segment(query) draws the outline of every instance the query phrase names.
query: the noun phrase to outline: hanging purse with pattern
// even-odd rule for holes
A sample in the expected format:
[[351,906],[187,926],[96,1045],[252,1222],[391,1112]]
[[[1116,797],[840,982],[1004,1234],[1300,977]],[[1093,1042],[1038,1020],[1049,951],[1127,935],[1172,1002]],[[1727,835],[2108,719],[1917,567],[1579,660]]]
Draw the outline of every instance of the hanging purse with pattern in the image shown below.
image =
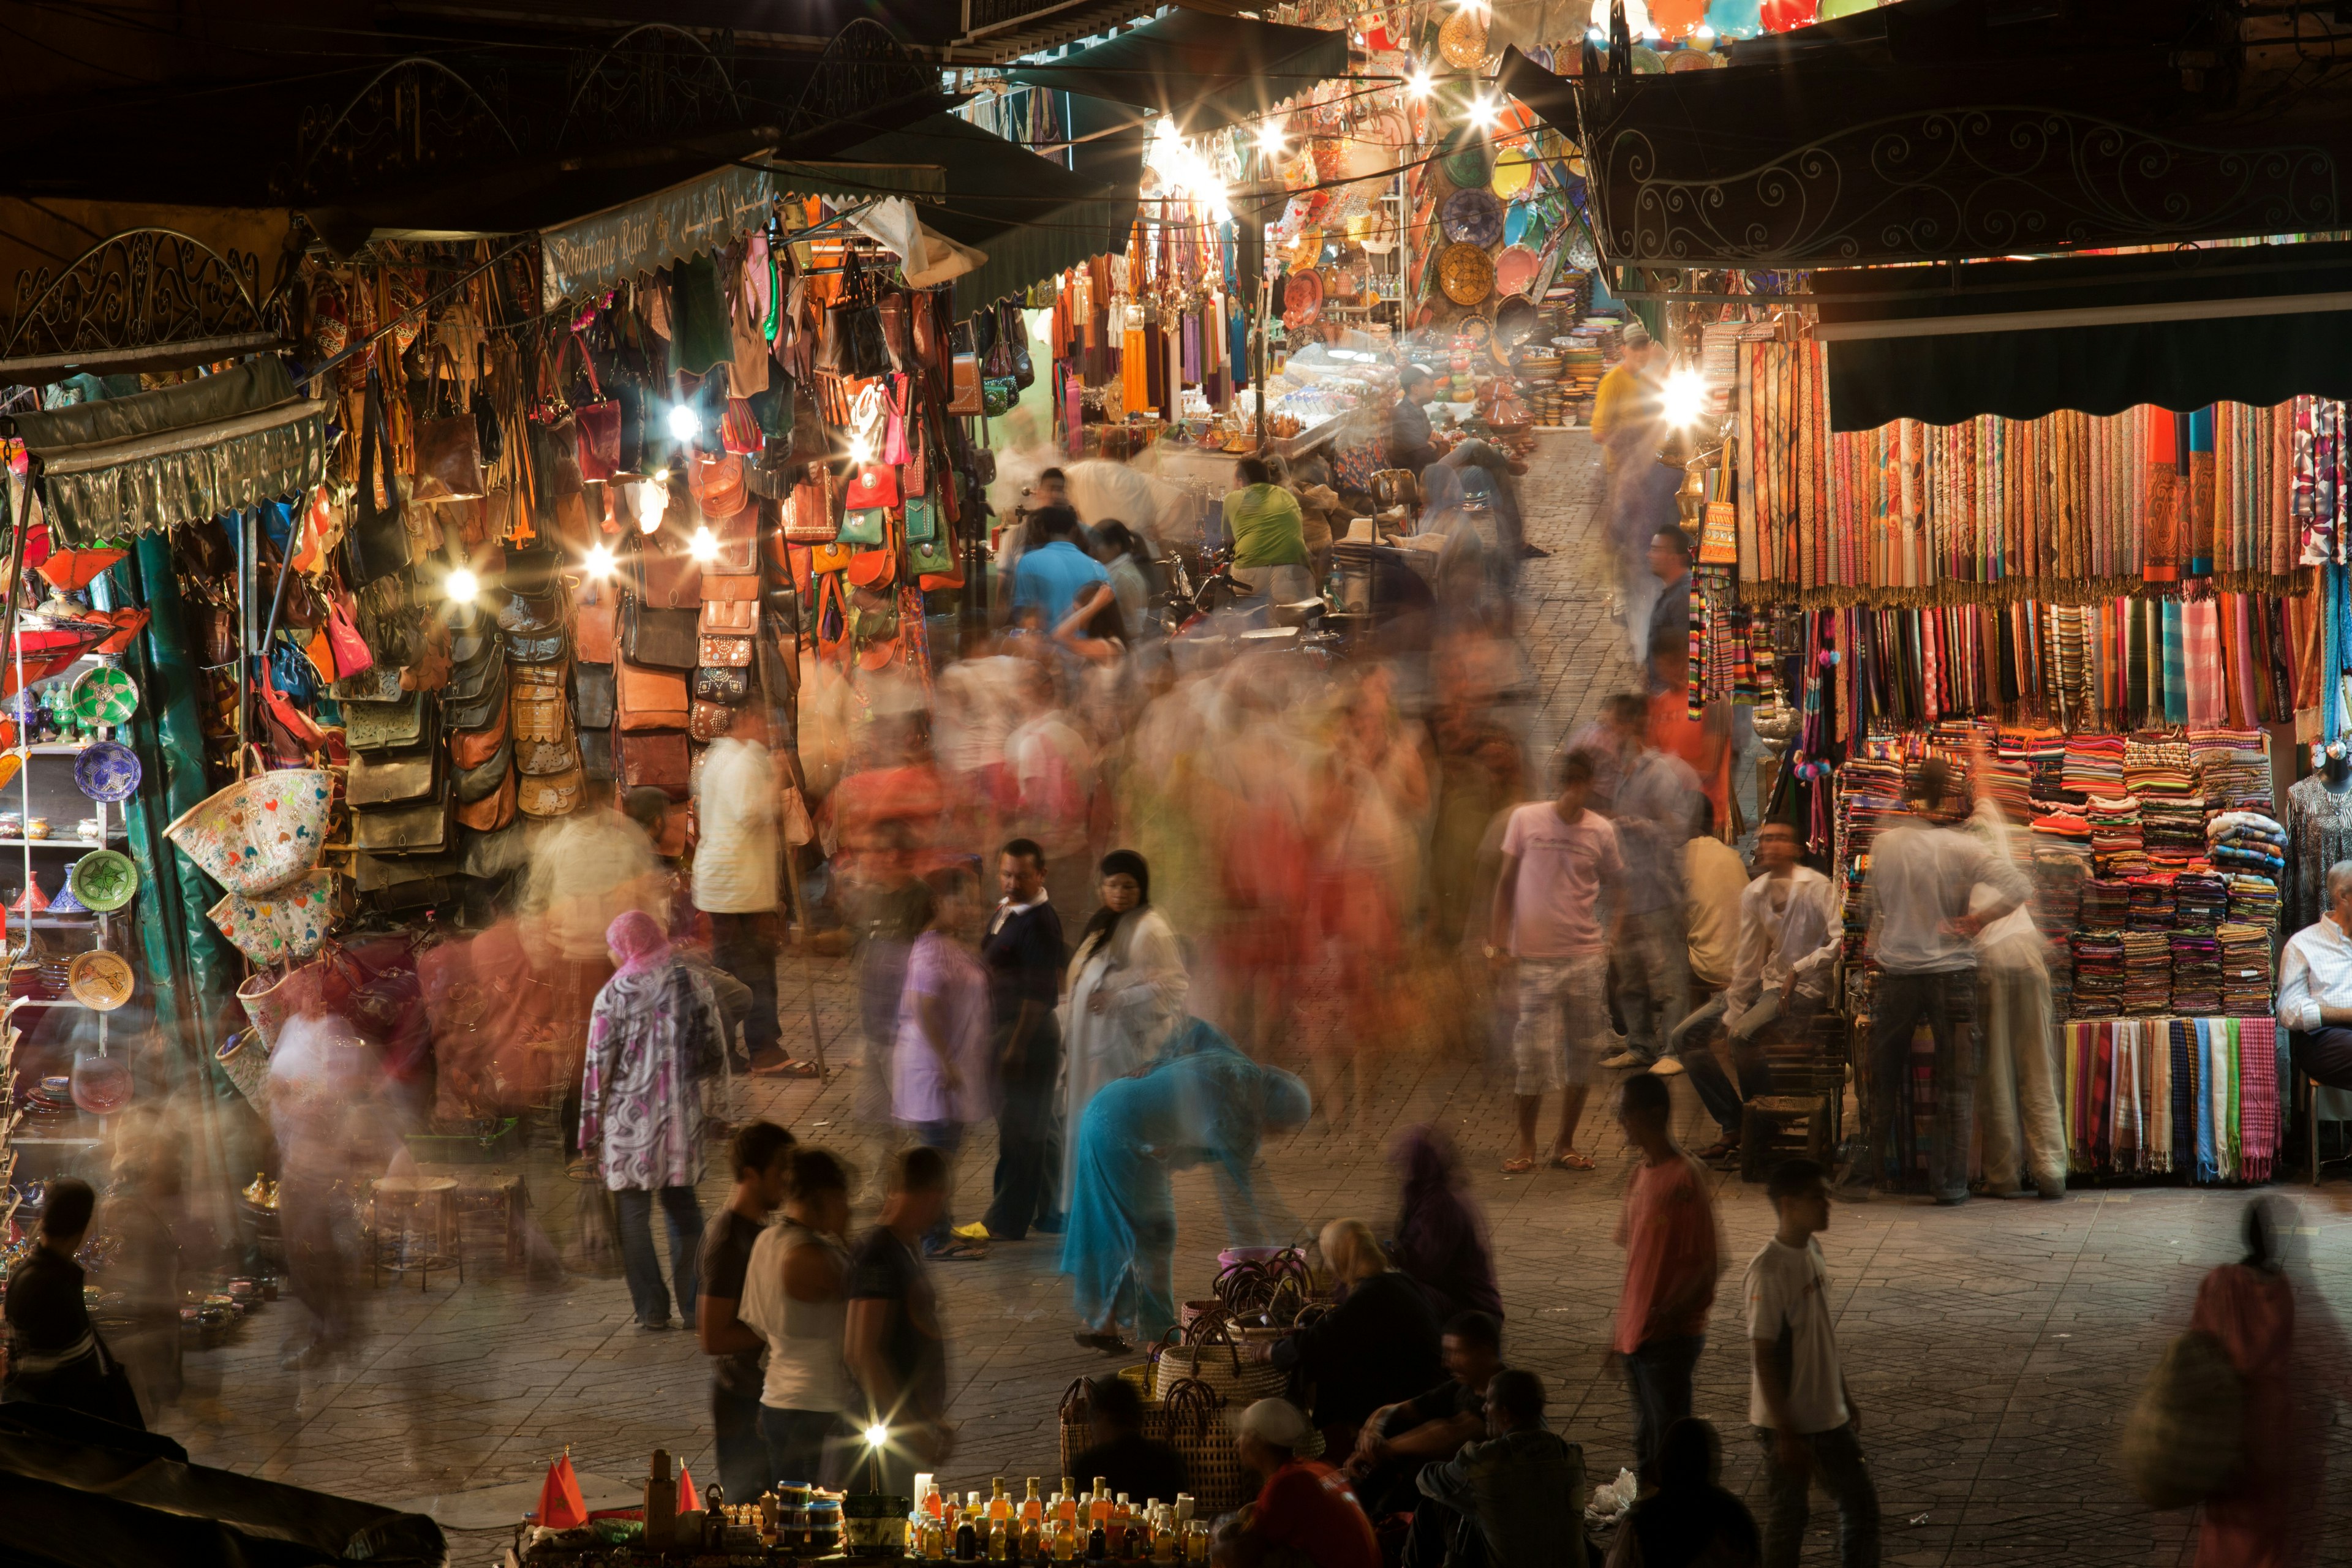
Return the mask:
[[904,510],[904,530],[906,538],[910,542],[928,541],[935,536],[937,530],[937,504],[928,497],[915,496],[907,499]]
[[838,542],[845,546],[879,547],[886,542],[888,515],[887,508],[877,506],[845,510],[838,535]]
[[844,498],[845,509],[854,511],[869,509],[887,509],[898,505],[900,500],[897,470],[887,463],[868,463],[859,469]]

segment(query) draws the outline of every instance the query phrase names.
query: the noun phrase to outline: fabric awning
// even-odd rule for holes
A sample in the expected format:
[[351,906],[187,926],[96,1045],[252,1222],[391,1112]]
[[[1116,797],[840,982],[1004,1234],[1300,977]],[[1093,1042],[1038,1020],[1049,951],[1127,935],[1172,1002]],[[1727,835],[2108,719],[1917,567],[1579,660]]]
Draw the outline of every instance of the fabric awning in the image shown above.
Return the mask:
[[765,223],[779,192],[774,175],[765,170],[732,165],[542,231],[542,307],[551,311],[564,301],[597,295],[620,280],[720,248]]
[[299,395],[281,358],[266,354],[219,374],[158,390],[0,419],[0,428],[23,439],[39,463],[47,517],[57,543],[68,548],[161,529],[309,489],[326,477],[328,400]]
[[2221,401],[2271,406],[2300,394],[2352,398],[2352,243],[2240,247],[1937,267],[1821,270],[1812,276],[1826,350],[1832,426],[1837,431],[1870,430],[1899,417],[1947,426],[1984,413],[2030,420],[2061,408],[2106,416],[2143,403],[2184,411]]
[[1349,44],[1346,31],[1316,29],[1178,9],[1064,60],[1022,66],[1006,73],[1011,79],[1168,113],[1185,135],[1207,133],[1265,114],[1324,79],[1346,74]]
[[957,314],[966,315],[1093,256],[1123,247],[1137,210],[1136,186],[1099,184],[952,115],[938,112],[845,150],[835,164],[796,164],[779,182],[794,194],[845,195],[919,193],[877,190],[900,176],[888,171],[938,172],[941,195],[918,205],[925,227],[987,253],[988,262],[955,280]]

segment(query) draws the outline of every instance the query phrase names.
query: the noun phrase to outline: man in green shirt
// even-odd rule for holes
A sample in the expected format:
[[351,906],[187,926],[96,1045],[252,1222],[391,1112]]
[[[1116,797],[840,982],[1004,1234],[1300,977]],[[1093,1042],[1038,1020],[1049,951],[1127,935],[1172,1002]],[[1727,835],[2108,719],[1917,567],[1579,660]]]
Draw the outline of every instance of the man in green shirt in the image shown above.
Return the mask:
[[1274,604],[1293,603],[1313,595],[1314,588],[1304,536],[1304,518],[1297,497],[1274,483],[1272,471],[1265,459],[1253,456],[1241,458],[1235,466],[1238,488],[1223,498],[1223,520],[1234,548],[1232,569],[1237,583],[1245,583]]

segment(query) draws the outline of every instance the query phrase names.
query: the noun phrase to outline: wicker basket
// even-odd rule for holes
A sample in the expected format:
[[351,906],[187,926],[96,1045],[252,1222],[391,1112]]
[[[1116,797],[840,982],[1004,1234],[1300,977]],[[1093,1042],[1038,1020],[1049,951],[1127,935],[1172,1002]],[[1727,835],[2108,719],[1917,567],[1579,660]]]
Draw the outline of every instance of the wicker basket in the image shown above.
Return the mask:
[[1208,1519],[1238,1509],[1254,1499],[1259,1488],[1243,1466],[1226,1416],[1238,1414],[1238,1407],[1221,1398],[1208,1384],[1186,1378],[1173,1384],[1160,1407],[1166,1424],[1164,1439],[1183,1457],[1198,1515]]
[[1195,1323],[1204,1319],[1221,1320],[1229,1315],[1228,1309],[1221,1300],[1210,1299],[1185,1301],[1180,1310],[1180,1329],[1190,1331]]
[[1163,1402],[1173,1385],[1181,1381],[1200,1381],[1223,1399],[1240,1406],[1285,1394],[1288,1374],[1271,1364],[1251,1361],[1244,1353],[1241,1341],[1230,1322],[1222,1320],[1197,1324],[1175,1345],[1161,1344],[1154,1348],[1154,1393]]

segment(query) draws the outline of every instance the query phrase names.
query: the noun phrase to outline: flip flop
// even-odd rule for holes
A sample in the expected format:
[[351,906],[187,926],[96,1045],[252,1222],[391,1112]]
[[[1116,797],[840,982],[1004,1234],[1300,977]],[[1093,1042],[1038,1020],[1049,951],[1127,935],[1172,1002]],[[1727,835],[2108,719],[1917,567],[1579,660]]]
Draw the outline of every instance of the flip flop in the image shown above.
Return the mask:
[[814,1063],[787,1058],[782,1062],[766,1066],[755,1064],[750,1069],[750,1077],[778,1077],[802,1079],[816,1079],[821,1075]]
[[1571,1150],[1554,1154],[1548,1163],[1552,1168],[1567,1171],[1591,1172],[1596,1168],[1591,1158],[1575,1151]]
[[935,1249],[927,1249],[927,1257],[933,1260],[969,1261],[983,1260],[989,1257],[988,1247],[959,1240]]
[[1510,1174],[1528,1173],[1536,1169],[1536,1160],[1527,1157],[1511,1157],[1501,1162],[1501,1169],[1504,1173]]

